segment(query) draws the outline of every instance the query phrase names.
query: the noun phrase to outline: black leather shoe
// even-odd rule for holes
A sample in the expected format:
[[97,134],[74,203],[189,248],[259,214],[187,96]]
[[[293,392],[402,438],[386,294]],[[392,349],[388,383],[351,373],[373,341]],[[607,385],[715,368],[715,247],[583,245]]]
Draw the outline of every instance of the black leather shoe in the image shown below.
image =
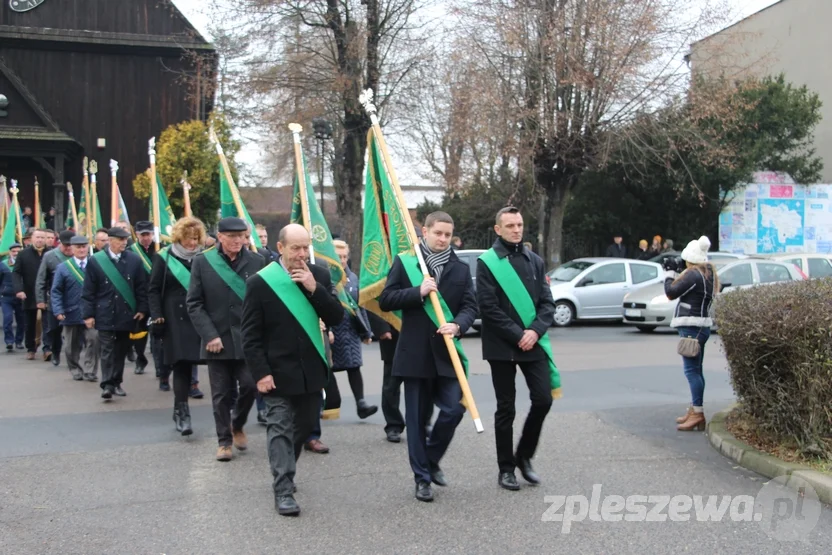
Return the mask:
[[113,390],[112,388],[108,386],[103,389],[101,394],[101,398],[107,400],[112,399],[113,394]]
[[387,441],[394,443],[400,443],[401,441],[401,432],[400,432],[396,430],[392,430],[387,432]]
[[520,490],[520,487],[513,472],[500,472],[498,479],[498,484],[503,488],[511,491],[515,491]]
[[116,386],[113,392],[116,396],[124,397],[127,395],[125,391],[120,387],[122,386]]
[[521,474],[526,481],[533,485],[539,485],[541,481],[538,475],[534,471],[532,467],[531,463],[529,459],[517,459],[517,466],[520,470]]
[[177,428],[183,436],[187,436],[193,433],[188,403],[186,402],[182,402],[178,404],[179,420],[177,423]]
[[266,414],[266,410],[262,410],[258,410],[257,415],[257,422],[261,424],[267,424]]
[[56,353],[53,353],[52,360],[52,365],[56,367],[60,365],[60,354]]
[[425,481],[421,481],[416,484],[415,492],[415,496],[417,500],[425,502],[432,502],[434,498],[432,489],[430,483]]
[[435,484],[439,486],[444,487],[448,485],[447,479],[445,477],[444,472],[437,465],[433,465],[431,472],[431,481]]
[[374,414],[378,411],[378,407],[374,405],[368,405],[364,399],[357,402],[357,413],[360,419],[365,419]]
[[279,514],[285,516],[298,516],[300,513],[300,508],[292,495],[285,496],[281,496],[276,499],[276,509]]

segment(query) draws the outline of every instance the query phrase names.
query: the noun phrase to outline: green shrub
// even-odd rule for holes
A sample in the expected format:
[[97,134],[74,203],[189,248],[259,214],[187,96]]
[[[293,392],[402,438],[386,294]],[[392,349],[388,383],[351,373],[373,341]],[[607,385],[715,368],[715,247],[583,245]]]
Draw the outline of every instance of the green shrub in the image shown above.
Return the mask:
[[743,411],[752,417],[761,436],[776,441],[793,438],[807,456],[832,457],[832,278],[770,285],[735,291],[721,296],[716,304],[716,321],[729,364],[732,384]]

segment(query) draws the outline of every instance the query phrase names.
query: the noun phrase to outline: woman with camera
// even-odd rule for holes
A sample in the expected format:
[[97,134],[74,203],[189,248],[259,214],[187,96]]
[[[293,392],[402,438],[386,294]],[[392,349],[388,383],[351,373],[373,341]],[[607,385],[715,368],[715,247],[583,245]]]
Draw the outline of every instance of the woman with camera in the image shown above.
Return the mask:
[[684,372],[690,387],[692,399],[691,405],[684,416],[677,418],[677,429],[683,431],[704,430],[706,423],[703,410],[703,399],[705,384],[703,368],[704,347],[710,336],[712,323],[710,312],[715,293],[719,290],[718,279],[714,267],[708,263],[707,253],[711,245],[707,237],[703,236],[691,242],[684,248],[676,268],[671,268],[666,272],[665,291],[669,300],[680,299],[670,326],[678,330],[680,340],[677,351],[682,356]]
[[172,244],[159,252],[154,259],[149,283],[149,299],[152,325],[151,332],[163,337],[163,363],[172,367],[174,396],[173,418],[177,430],[184,436],[192,434],[192,429],[188,401],[193,365],[205,363],[200,358],[201,340],[191,322],[187,309],[186,300],[193,258],[202,251],[206,233],[203,223],[198,218],[186,217],[176,221],[171,234]]

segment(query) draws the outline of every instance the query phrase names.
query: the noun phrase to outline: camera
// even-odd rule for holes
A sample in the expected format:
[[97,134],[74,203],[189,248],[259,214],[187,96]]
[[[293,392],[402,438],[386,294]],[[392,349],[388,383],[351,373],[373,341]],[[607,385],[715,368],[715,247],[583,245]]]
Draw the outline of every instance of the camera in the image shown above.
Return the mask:
[[681,273],[686,269],[686,264],[684,260],[679,256],[665,258],[662,264],[665,271],[671,271]]

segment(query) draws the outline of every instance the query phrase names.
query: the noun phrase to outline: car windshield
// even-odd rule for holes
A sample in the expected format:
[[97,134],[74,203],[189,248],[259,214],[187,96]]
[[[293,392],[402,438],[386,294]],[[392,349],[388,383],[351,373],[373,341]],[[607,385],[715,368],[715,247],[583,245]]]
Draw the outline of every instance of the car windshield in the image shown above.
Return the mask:
[[548,274],[549,278],[554,281],[559,281],[566,282],[571,281],[583,271],[595,264],[595,262],[583,261],[572,261],[566,263],[555,269]]

